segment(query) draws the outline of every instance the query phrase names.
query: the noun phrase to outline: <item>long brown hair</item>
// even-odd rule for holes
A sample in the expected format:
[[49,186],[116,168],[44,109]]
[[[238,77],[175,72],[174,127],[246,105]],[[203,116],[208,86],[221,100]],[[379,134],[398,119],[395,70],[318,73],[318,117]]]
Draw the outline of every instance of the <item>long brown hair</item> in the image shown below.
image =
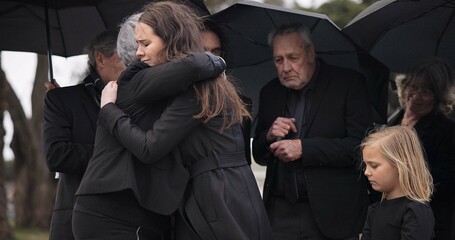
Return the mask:
[[[153,2],[144,6],[143,10],[143,14],[138,21],[149,25],[159,37],[163,40],[165,47],[160,56],[163,63],[174,58],[182,57],[192,52],[203,52],[203,47],[200,32],[203,28],[203,21],[187,6],[169,1],[164,1],[160,2]],[[213,80],[200,82],[195,85],[196,97],[202,108],[201,112],[193,117],[203,120],[205,123],[221,114],[223,118],[223,124],[220,131],[237,123],[241,123],[244,117],[250,117],[245,104],[240,98],[236,88],[224,73]]]

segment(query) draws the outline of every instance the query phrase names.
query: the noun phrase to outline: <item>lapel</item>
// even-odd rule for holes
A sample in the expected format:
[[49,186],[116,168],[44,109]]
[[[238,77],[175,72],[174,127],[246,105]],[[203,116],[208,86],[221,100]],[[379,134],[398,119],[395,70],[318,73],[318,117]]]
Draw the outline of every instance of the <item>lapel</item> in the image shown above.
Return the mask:
[[314,89],[306,95],[306,100],[311,102],[309,108],[305,112],[304,121],[305,125],[304,127],[304,131],[301,136],[307,137],[310,128],[319,109],[327,90],[330,80],[332,77],[330,73],[327,69],[327,65],[321,61],[319,72],[316,81]]

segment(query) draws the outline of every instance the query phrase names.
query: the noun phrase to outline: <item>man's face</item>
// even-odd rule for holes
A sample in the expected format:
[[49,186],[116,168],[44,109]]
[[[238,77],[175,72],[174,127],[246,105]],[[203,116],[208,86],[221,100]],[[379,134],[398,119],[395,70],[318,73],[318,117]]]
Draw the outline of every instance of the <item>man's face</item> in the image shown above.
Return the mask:
[[211,52],[213,54],[217,56],[221,56],[222,51],[220,39],[219,38],[214,32],[210,31],[202,31],[201,33],[201,37],[205,51]]
[[302,88],[308,84],[314,72],[315,66],[315,56],[313,47],[306,49],[301,38],[298,33],[291,33],[286,35],[281,35],[275,36],[272,44],[274,61],[281,84],[288,88],[297,90]]
[[165,46],[163,40],[159,36],[155,34],[154,30],[148,25],[139,21],[136,26],[136,33],[135,37],[138,44],[138,48],[136,54],[139,59],[143,62],[151,66],[163,63],[159,58],[159,54],[163,51]]
[[96,69],[98,74],[100,78],[105,84],[110,81],[117,81],[120,75],[123,71],[125,68],[124,64],[122,63],[120,58],[116,52],[110,57],[108,57],[103,54],[98,52],[97,54],[96,52],[97,69]]

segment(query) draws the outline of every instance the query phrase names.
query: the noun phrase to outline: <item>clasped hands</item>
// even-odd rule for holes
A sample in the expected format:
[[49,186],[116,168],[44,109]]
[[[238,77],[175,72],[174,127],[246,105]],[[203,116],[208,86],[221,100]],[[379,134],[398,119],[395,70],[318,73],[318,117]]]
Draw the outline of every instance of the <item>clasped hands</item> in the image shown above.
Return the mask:
[[[274,122],[268,131],[266,136],[267,142],[273,142],[269,147],[271,152],[279,159],[284,162],[289,162],[297,160],[301,158],[302,154],[302,148],[300,139],[284,139],[284,138],[290,131],[297,132],[297,129],[295,125],[295,118],[290,118],[278,117]],[[276,140],[278,139],[282,139],[284,140]]]

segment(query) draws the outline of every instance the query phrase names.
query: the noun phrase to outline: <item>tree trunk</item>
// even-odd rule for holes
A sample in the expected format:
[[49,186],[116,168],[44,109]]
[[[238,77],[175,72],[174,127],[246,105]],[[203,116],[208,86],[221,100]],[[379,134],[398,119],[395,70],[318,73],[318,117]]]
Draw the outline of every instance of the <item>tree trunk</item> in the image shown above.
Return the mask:
[[15,156],[15,168],[16,172],[15,187],[15,206],[16,226],[21,227],[32,227],[44,229],[48,229],[52,212],[52,207],[54,202],[55,190],[55,184],[45,163],[41,148],[40,139],[42,116],[42,110],[44,94],[44,82],[47,78],[47,59],[43,56],[38,56],[38,60],[35,84],[32,95],[32,111],[33,115],[31,119],[27,119],[22,107],[17,96],[11,88],[7,95],[9,107],[8,107],[14,126],[14,132],[11,147]]
[[[0,239],[5,240],[10,240],[14,239],[13,233],[7,214],[7,209],[8,205],[6,189],[5,165],[4,163],[3,154],[0,154]],[[5,86],[6,78],[5,74],[0,67],[0,149],[4,149],[4,142],[5,130],[3,126],[4,117],[4,113],[6,109],[6,102],[5,95],[6,91]],[[1,64],[1,57],[0,62]]]
[[[41,174],[37,176],[40,177],[40,187],[39,191],[41,192],[40,198],[36,200],[37,211],[35,217],[37,226],[44,226],[47,230],[49,228],[50,220],[52,215],[52,211],[55,199],[57,181],[54,177],[54,173],[51,173],[47,167],[41,145],[41,134],[43,119],[44,97],[46,93],[46,89],[44,84],[48,79],[48,59],[46,55],[38,55],[38,61],[35,79],[31,97],[32,105],[32,116],[30,120],[38,146],[37,151],[37,157],[39,168]],[[40,222],[43,220],[47,220],[48,221]]]

